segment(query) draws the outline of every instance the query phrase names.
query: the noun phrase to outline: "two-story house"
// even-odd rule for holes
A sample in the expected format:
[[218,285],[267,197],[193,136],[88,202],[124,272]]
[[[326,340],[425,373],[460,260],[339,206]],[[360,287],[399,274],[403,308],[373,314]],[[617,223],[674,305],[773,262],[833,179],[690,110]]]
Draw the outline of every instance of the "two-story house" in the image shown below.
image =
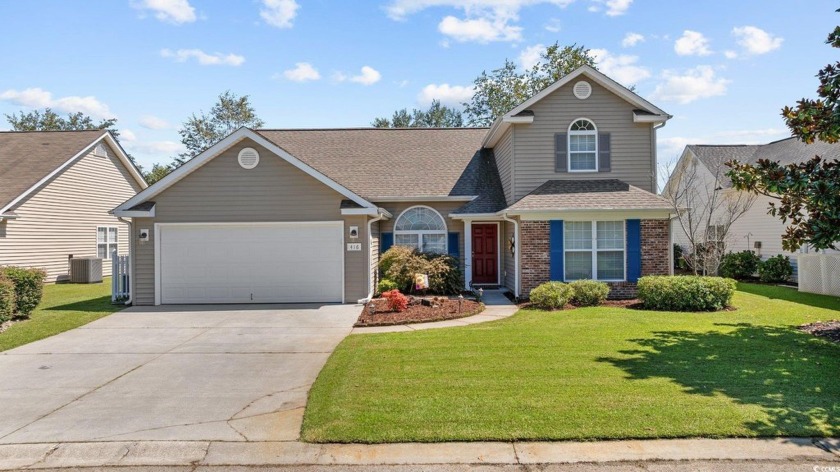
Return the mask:
[[465,285],[505,286],[520,297],[547,280],[599,279],[610,283],[613,297],[633,296],[636,279],[645,274],[668,274],[671,266],[670,205],[654,193],[656,182],[656,132],[671,116],[592,68],[583,66],[498,119],[490,128],[430,129],[352,129],[258,130],[242,128],[113,210],[117,216],[132,218],[133,302],[137,304],[306,302],[355,302],[373,296],[379,255],[393,245],[405,245],[424,251],[449,253],[461,259]]

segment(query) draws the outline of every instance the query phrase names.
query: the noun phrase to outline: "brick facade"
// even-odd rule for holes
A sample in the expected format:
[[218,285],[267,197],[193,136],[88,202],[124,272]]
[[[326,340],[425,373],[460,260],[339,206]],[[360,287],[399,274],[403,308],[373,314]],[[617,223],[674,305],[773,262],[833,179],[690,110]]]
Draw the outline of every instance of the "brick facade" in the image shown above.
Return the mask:
[[[521,284],[522,296],[526,298],[531,289],[549,280],[550,272],[549,235],[549,221],[523,221],[520,225],[521,274],[522,278]],[[668,275],[670,266],[670,237],[669,232],[670,226],[668,220],[641,220],[641,237],[642,275]],[[611,287],[610,298],[616,299],[636,297],[636,284],[627,282],[608,283]]]

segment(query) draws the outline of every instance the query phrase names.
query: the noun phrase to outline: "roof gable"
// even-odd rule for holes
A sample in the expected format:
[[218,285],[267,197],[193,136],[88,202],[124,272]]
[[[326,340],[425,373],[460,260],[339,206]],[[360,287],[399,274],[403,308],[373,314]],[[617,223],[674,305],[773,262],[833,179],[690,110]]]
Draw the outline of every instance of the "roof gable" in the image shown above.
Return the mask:
[[144,180],[110,132],[102,130],[82,130],[80,131],[42,131],[20,132],[0,132],[0,214],[6,213],[32,193],[39,189],[77,160],[91,152],[94,146],[105,140],[114,151],[133,177],[143,189],[147,186]]

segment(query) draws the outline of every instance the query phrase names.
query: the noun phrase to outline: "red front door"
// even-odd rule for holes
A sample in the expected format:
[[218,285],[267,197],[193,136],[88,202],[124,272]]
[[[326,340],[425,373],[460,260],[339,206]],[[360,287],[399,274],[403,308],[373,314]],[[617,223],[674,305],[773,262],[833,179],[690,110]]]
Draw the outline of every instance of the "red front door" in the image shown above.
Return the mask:
[[475,284],[498,284],[498,226],[495,224],[472,224],[472,282]]

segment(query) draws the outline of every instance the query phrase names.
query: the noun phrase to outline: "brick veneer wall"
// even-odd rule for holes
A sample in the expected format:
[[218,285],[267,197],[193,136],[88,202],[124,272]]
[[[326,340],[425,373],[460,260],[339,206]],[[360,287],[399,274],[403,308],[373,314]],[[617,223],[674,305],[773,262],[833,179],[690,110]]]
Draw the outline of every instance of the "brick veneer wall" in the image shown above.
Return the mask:
[[[549,280],[550,272],[549,237],[549,221],[522,221],[520,228],[521,271],[522,279],[521,289],[523,298],[527,296],[531,289]],[[670,253],[669,220],[641,220],[641,237],[642,275],[669,275]],[[632,298],[636,296],[636,284],[627,282],[609,283],[611,289],[610,298]]]

